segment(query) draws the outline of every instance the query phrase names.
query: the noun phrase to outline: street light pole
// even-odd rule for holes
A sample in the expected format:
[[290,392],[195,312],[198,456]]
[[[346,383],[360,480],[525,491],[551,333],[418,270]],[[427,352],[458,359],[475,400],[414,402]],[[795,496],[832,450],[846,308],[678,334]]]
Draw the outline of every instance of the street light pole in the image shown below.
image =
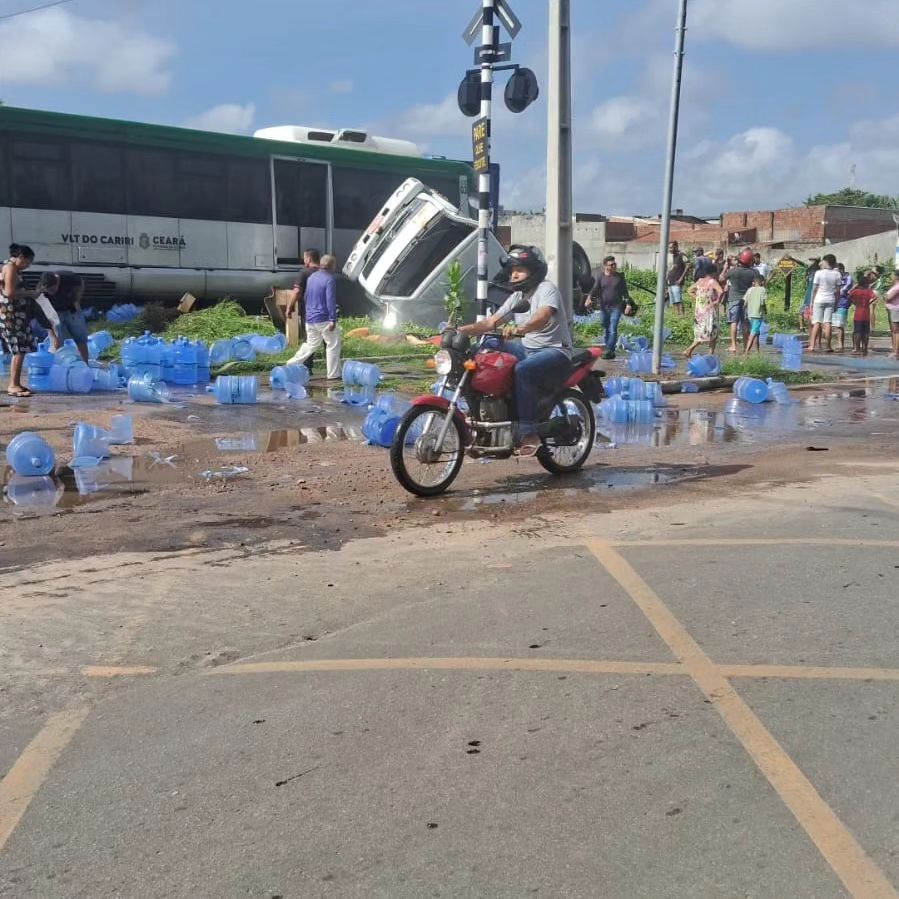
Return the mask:
[[667,266],[674,173],[679,113],[680,96],[687,12],[687,0],[679,0],[678,17],[675,45],[674,72],[672,84],[666,163],[662,216],[660,227],[659,257],[653,342],[652,370],[655,375],[660,374],[663,337],[665,294],[668,266]]
[[480,117],[486,124],[486,152],[485,165],[478,177],[478,228],[477,283],[476,294],[479,317],[487,316],[488,311],[488,233],[491,225],[490,202],[490,166],[492,98],[494,57],[492,51],[496,49],[497,36],[494,24],[495,0],[482,0],[481,56],[481,92]]
[[572,234],[572,154],[571,97],[570,0],[549,0],[549,12],[547,130],[548,134],[546,174],[547,178],[545,253],[549,268],[548,276],[561,292],[569,321],[573,313]]

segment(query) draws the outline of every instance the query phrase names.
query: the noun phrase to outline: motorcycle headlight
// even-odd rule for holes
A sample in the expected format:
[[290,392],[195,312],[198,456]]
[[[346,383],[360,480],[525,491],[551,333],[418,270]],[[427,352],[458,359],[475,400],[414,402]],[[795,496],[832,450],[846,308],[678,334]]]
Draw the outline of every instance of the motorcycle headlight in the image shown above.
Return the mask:
[[448,350],[442,349],[437,352],[434,357],[435,363],[436,373],[442,376],[448,375],[452,371],[453,363],[452,357]]

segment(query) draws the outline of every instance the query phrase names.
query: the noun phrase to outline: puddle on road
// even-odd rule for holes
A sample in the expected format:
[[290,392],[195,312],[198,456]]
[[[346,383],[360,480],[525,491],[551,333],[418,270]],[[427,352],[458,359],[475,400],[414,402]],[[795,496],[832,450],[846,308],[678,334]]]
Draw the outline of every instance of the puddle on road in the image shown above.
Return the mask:
[[892,383],[886,389],[882,386],[840,389],[800,399],[788,405],[769,403],[756,405],[731,398],[719,409],[669,407],[658,410],[658,419],[652,424],[614,424],[597,419],[597,452],[612,445],[673,446],[697,446],[705,444],[750,444],[774,441],[790,433],[815,432],[835,425],[874,422],[899,423],[899,407],[893,402],[897,385]]
[[[450,498],[445,503],[456,511],[473,512],[485,507],[500,505],[521,505],[533,502],[542,494],[572,497],[581,495],[585,492],[595,494],[660,486],[697,477],[699,471],[692,469],[616,469],[597,468],[586,470],[562,482],[554,482],[548,474],[517,481],[513,489],[499,490],[472,491],[468,497],[461,499]],[[556,483],[564,483],[572,486],[557,487]]]
[[190,441],[183,446],[183,453],[188,456],[194,455],[203,456],[213,454],[246,453],[267,453],[305,445],[336,441],[365,441],[361,429],[353,426],[340,424],[330,424],[325,426],[253,432],[243,432],[224,437],[204,438]]

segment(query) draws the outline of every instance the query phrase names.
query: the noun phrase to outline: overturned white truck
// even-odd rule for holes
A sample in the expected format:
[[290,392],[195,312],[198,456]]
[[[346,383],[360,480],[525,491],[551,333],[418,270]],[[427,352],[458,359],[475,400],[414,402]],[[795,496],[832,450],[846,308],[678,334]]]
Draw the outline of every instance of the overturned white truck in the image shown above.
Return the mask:
[[[447,288],[447,268],[457,260],[461,266],[466,294],[473,300],[476,293],[478,238],[477,223],[442,196],[414,178],[409,178],[392,193],[355,245],[343,269],[348,278],[359,282],[369,297],[383,310],[385,323],[389,326],[408,321],[434,328],[446,319],[444,300]],[[488,275],[491,281],[500,273],[505,250],[492,232],[488,236]],[[575,246],[575,282],[583,288],[590,278],[590,264],[582,248]],[[500,287],[491,287],[491,298],[497,306],[509,294]],[[472,301],[471,316],[477,311]]]

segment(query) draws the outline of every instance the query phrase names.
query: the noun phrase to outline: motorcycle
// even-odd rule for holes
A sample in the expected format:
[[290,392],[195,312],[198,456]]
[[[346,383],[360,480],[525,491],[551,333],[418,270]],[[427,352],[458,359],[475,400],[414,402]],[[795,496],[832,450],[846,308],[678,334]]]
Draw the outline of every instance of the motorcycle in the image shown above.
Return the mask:
[[[397,480],[408,492],[429,498],[445,491],[459,474],[465,455],[475,458],[508,458],[514,454],[515,403],[514,398],[514,371],[518,358],[502,350],[502,337],[496,333],[483,334],[478,341],[451,329],[441,336],[440,348],[435,356],[439,393],[416,397],[399,423],[390,450],[391,467]],[[602,374],[592,370],[602,351],[592,347],[574,354],[568,375],[554,392],[539,399],[537,432],[542,442],[534,457],[548,471],[557,475],[575,472],[583,466],[594,445],[596,429],[593,405],[603,397]]]

